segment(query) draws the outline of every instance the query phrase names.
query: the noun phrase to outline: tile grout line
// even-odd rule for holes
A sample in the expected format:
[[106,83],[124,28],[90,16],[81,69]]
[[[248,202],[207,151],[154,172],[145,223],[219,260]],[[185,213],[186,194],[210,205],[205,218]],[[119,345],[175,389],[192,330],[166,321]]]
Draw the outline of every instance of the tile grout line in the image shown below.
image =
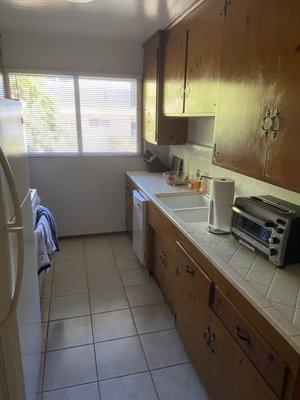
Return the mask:
[[90,318],[92,337],[93,343],[93,347],[95,366],[96,370],[97,382],[97,386],[98,390],[99,400],[101,400],[101,398],[99,380],[98,366],[97,361],[95,344],[94,331],[92,316],[92,312],[91,305],[90,297],[89,284],[87,267],[86,246],[85,241],[86,240],[82,239],[83,248],[84,262],[86,276],[88,293],[88,298],[90,313]]
[[49,328],[50,320],[50,316],[52,300],[52,292],[54,279],[55,267],[55,260],[54,262],[52,274],[50,294],[49,303],[48,318],[46,322],[47,326],[46,331],[46,335],[44,347],[44,355],[42,371],[41,384],[41,400],[43,399],[44,387],[45,372],[46,366],[47,350],[48,340]]
[[113,253],[115,257],[115,259],[117,266],[118,272],[122,283],[123,289],[125,293],[126,298],[129,305],[129,308],[131,316],[132,319],[136,330],[138,339],[144,356],[148,370],[149,375],[150,375],[153,386],[158,399],[159,400],[161,400],[160,399],[157,388],[154,381],[146,355],[143,347],[142,344],[139,332],[134,318],[127,294],[125,286],[123,281],[122,276],[120,272],[119,265],[118,266],[116,255],[115,255],[113,247],[111,243],[111,239],[109,237],[109,241],[112,248]]

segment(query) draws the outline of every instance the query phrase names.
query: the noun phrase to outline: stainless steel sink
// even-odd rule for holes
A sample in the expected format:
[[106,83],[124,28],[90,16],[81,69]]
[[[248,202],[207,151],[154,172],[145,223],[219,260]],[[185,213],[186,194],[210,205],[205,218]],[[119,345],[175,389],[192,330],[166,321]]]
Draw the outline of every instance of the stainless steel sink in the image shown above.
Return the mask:
[[198,208],[182,209],[174,210],[174,214],[178,216],[181,220],[187,223],[200,222],[204,222],[208,221],[208,216],[209,208],[207,207],[200,207],[202,208]]
[[186,209],[200,207],[209,207],[209,199],[199,193],[179,193],[177,194],[166,194],[156,195],[157,198],[167,206],[173,210],[178,209]]

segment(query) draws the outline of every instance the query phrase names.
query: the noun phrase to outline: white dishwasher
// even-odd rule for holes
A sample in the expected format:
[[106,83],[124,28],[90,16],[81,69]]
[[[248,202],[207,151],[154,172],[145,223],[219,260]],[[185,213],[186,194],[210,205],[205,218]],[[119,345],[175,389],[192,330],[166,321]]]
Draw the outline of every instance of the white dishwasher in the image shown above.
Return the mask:
[[147,212],[147,204],[148,200],[137,190],[133,190],[133,249],[139,259],[141,264],[144,265],[145,263],[145,250],[146,234]]

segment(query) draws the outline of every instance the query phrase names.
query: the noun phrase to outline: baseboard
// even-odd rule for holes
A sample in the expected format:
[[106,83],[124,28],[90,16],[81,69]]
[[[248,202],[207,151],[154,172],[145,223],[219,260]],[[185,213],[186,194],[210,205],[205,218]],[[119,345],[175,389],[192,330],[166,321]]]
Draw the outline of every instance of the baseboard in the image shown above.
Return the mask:
[[95,233],[89,234],[71,235],[59,235],[59,240],[68,239],[88,238],[111,235],[115,235],[127,233],[127,231],[116,231],[118,232],[113,232]]

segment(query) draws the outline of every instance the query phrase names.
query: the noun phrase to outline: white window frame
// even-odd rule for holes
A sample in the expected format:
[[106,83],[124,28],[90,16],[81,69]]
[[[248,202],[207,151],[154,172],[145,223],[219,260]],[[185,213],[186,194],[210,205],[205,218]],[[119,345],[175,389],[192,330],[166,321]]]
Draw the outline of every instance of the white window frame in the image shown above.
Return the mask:
[[[28,157],[109,157],[138,157],[142,152],[142,132],[141,128],[142,116],[142,76],[122,75],[100,74],[84,73],[64,71],[33,70],[13,69],[6,68],[4,76],[8,83],[8,87],[10,88],[9,74],[23,74],[57,76],[66,76],[73,77],[74,87],[76,119],[77,135],[78,152],[50,152],[36,153],[32,152],[28,153]],[[83,152],[82,137],[81,114],[80,105],[79,78],[102,79],[134,80],[137,84],[137,104],[136,108],[137,114],[137,152]]]

